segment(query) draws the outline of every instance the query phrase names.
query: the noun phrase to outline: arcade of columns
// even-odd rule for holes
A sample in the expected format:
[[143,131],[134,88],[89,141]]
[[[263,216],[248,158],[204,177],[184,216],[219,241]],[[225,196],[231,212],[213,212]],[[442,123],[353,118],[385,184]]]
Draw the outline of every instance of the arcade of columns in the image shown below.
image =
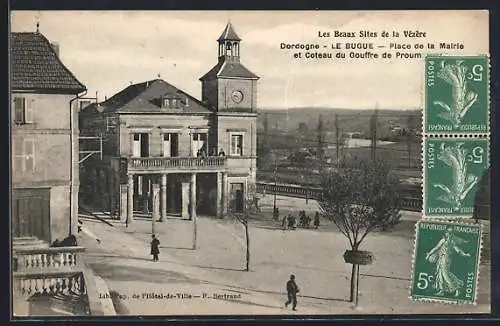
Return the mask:
[[[159,216],[161,222],[167,218],[167,173],[159,174],[160,178],[160,185],[157,181],[153,181],[152,187],[153,209],[153,217],[157,218]],[[121,194],[120,198],[121,204],[120,215],[120,219],[129,223],[132,223],[133,219],[134,175],[132,172],[127,175],[127,185],[120,185]],[[217,172],[217,206],[217,216],[222,217],[227,211],[228,186],[227,173]],[[191,173],[190,183],[182,183],[182,189],[189,189],[191,220],[196,214],[196,173]]]

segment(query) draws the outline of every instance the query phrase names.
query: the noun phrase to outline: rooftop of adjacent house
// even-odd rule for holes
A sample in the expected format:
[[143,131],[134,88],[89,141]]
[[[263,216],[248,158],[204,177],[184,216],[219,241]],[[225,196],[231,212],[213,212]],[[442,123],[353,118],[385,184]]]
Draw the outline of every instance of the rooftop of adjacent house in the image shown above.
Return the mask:
[[256,79],[260,78],[255,74],[249,70],[239,62],[236,61],[220,60],[214,67],[198,80],[203,80],[219,78],[239,78]]
[[77,94],[87,89],[61,61],[47,38],[39,32],[13,32],[11,35],[11,85],[13,90],[49,90],[52,92],[59,91],[63,93]]
[[[90,113],[96,111],[98,105],[101,107],[101,112],[132,113],[163,113],[167,112],[178,113],[211,113],[208,107],[192,96],[170,84],[162,79],[156,79],[131,85],[101,103],[90,105],[83,109],[83,112]],[[169,99],[169,105],[165,106],[163,100]]]

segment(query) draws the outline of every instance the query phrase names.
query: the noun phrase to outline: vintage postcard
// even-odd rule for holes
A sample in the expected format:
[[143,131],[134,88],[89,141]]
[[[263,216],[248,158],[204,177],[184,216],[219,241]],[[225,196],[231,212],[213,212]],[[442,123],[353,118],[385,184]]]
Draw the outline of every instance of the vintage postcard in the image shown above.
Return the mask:
[[[11,232],[13,316],[33,318],[41,316],[156,316],[254,315],[437,314],[490,313],[490,243],[489,144],[485,133],[489,132],[489,15],[488,11],[12,11],[10,18],[10,42],[12,203]],[[470,219],[437,222],[424,217],[425,206],[449,220],[462,211]],[[449,138],[447,133],[465,133],[475,133],[474,137]],[[431,131],[444,137],[427,138]],[[454,249],[458,256],[443,257]],[[426,87],[433,71],[433,86]]]

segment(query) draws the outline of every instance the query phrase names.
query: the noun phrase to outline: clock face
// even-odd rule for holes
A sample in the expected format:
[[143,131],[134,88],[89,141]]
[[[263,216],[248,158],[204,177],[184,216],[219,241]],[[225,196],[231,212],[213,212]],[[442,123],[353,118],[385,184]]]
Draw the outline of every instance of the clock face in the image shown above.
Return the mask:
[[231,99],[236,103],[240,103],[243,99],[243,93],[240,91],[233,91],[231,95]]

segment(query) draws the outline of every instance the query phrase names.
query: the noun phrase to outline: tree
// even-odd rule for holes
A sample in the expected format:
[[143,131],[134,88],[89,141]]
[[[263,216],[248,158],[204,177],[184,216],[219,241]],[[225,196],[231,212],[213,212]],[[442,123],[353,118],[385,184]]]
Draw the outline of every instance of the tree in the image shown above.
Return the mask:
[[[323,175],[321,183],[322,191],[322,196],[319,203],[323,216],[333,221],[341,233],[348,239],[351,250],[346,252],[344,256],[347,263],[346,253],[352,257],[359,257],[363,254],[368,255],[371,262],[371,253],[359,250],[361,244],[369,233],[378,229],[386,229],[399,221],[400,215],[401,199],[399,191],[399,179],[391,174],[389,167],[381,160],[372,161],[368,160],[355,160],[349,165],[342,169],[332,170]],[[359,262],[353,261],[351,280],[351,302],[357,303],[359,271]]]
[[408,167],[411,168],[411,163],[412,145],[413,140],[414,142],[415,130],[415,118],[417,118],[413,115],[409,115],[407,119],[407,129],[406,138],[407,142],[408,160]]
[[321,114],[320,114],[318,118],[317,133],[318,149],[317,154],[317,158],[321,161],[323,160],[324,156],[325,139],[324,134],[324,127],[323,118]]
[[269,161],[270,161],[271,149],[269,142],[269,128],[268,115],[269,114],[265,113],[263,119],[263,131],[262,136],[258,138],[257,143],[258,141],[257,151],[258,149],[257,158],[257,163],[258,167],[264,170],[268,170],[270,166]]
[[233,209],[230,210],[230,215],[236,220],[244,227],[245,239],[245,271],[250,271],[250,247],[249,222],[252,214],[256,212],[258,200],[255,184],[252,184],[248,186],[246,195],[243,201],[243,211],[237,212]]
[[308,127],[306,123],[304,122],[299,122],[297,129],[298,134],[299,132],[300,140],[300,146],[301,148],[304,146],[303,141],[306,134],[308,130]]

